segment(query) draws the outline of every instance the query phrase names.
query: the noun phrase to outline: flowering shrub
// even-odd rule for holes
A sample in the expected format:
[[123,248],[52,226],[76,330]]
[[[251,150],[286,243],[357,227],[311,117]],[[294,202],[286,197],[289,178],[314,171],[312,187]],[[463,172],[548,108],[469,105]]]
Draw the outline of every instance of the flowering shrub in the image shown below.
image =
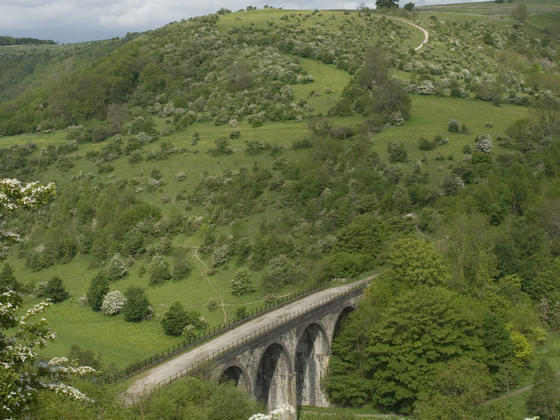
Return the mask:
[[248,294],[254,291],[249,273],[246,269],[242,269],[237,272],[235,276],[231,282],[231,288],[232,294],[236,296],[240,296]]
[[484,153],[489,153],[493,147],[493,143],[491,137],[487,134],[483,134],[485,135],[480,135],[476,137],[474,146],[475,150],[480,151]]
[[105,269],[105,275],[109,280],[114,281],[120,279],[124,277],[128,274],[128,270],[125,263],[120,254],[113,254],[113,256],[108,263]]
[[121,292],[117,290],[117,291],[110,292],[105,295],[101,307],[101,311],[108,315],[115,315],[119,313],[127,302],[127,300]]
[[250,417],[249,420],[279,420],[283,419],[285,415],[289,415],[291,419],[291,417],[296,414],[296,410],[291,405],[287,404],[282,404],[277,408],[272,411],[268,414],[264,414],[260,413],[255,414]]
[[19,316],[19,308],[22,302],[22,296],[12,291],[0,294],[0,326],[3,331],[10,331],[12,335],[2,335],[0,342],[2,349],[0,353],[0,376],[1,380],[0,395],[0,418],[21,418],[35,399],[39,388],[50,389],[76,399],[91,401],[77,389],[64,385],[61,381],[71,375],[83,376],[97,373],[94,369],[86,366],[74,366],[65,358],[53,358],[46,367],[36,365],[37,355],[35,348],[44,348],[49,340],[55,340],[55,333],[47,327],[47,322],[45,318],[34,319],[52,304],[48,302],[41,302],[35,305]]

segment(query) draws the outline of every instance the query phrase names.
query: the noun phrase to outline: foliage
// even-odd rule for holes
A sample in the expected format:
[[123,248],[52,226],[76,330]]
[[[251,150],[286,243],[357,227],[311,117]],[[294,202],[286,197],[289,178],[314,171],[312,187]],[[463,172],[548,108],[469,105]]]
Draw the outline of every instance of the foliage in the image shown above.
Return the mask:
[[69,293],[65,290],[63,282],[61,278],[57,276],[55,276],[48,281],[44,288],[40,297],[44,297],[50,299],[54,303],[59,303],[65,300],[69,297]]
[[254,291],[251,279],[250,273],[245,269],[240,269],[242,270],[238,270],[231,282],[231,291],[234,296],[240,296],[248,294]]
[[536,415],[545,420],[557,419],[560,415],[560,385],[558,380],[549,364],[546,360],[542,360],[535,374],[534,386],[527,402],[527,408],[531,415]]
[[103,273],[99,271],[91,281],[86,295],[88,304],[94,311],[100,311],[102,306],[104,297],[109,291],[109,281]]
[[122,309],[122,312],[126,321],[131,322],[138,322],[149,319],[153,316],[153,310],[149,302],[144,290],[139,287],[134,286],[130,286],[124,293],[126,300],[126,302]]
[[180,302],[175,302],[165,314],[161,321],[162,326],[164,330],[165,334],[177,336],[181,335],[188,321],[187,313]]
[[15,291],[21,291],[21,284],[17,280],[15,276],[13,267],[6,263],[5,263],[0,274],[0,292],[4,292],[12,290]]
[[435,376],[430,390],[422,394],[415,405],[414,416],[422,420],[448,418],[477,418],[480,404],[486,401],[492,385],[492,381],[485,365],[468,358],[460,358],[448,362],[439,370]]
[[115,315],[121,312],[127,301],[127,300],[121,292],[117,290],[118,291],[113,291],[108,293],[103,297],[103,301],[101,307],[101,312],[108,315]]
[[444,263],[442,258],[435,249],[433,244],[420,239],[410,238],[404,238],[393,243],[387,256],[386,262],[388,269],[386,276],[392,280],[399,287],[408,288],[423,285],[430,286],[445,285],[451,277]]
[[84,401],[90,401],[85,395],[75,388],[65,385],[60,381],[72,374],[83,375],[94,374],[95,370],[90,367],[69,365],[68,358],[55,358],[50,360],[47,366],[36,365],[37,357],[36,349],[44,348],[49,340],[55,340],[55,333],[48,328],[45,317],[35,321],[36,316],[40,314],[48,307],[50,303],[42,302],[33,306],[20,316],[19,309],[22,302],[21,296],[14,292],[5,292],[0,295],[0,326],[3,331],[0,344],[2,350],[0,359],[2,367],[0,378],[1,387],[0,392],[0,415],[5,418],[22,417],[29,409],[31,404],[36,400],[39,389],[43,388],[52,390],[56,393],[63,393],[70,397]]

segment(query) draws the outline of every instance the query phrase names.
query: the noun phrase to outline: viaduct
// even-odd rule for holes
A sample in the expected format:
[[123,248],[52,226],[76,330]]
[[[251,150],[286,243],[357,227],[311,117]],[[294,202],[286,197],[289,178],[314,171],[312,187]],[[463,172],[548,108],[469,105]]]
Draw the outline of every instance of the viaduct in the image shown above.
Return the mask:
[[326,289],[284,306],[246,323],[190,351],[150,369],[144,376],[133,383],[123,396],[128,403],[132,403],[150,392],[156,387],[168,384],[183,376],[193,374],[203,369],[217,381],[232,381],[254,398],[265,403],[270,411],[285,403],[295,407],[302,405],[327,406],[328,402],[321,386],[321,380],[326,373],[333,340],[342,319],[355,309],[371,277],[355,283]]

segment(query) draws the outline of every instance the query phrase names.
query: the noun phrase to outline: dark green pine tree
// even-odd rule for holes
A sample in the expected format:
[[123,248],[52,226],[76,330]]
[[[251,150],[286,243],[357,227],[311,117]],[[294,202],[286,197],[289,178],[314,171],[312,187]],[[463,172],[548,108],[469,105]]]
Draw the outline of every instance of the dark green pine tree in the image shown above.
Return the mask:
[[17,280],[14,274],[14,269],[7,263],[5,263],[1,272],[0,273],[0,292],[5,292],[9,290],[18,291],[21,289],[21,284]]
[[536,415],[542,420],[551,420],[560,418],[560,381],[555,375],[550,365],[546,360],[542,360],[535,374],[535,384],[527,403],[527,407],[531,415]]
[[181,335],[184,328],[188,320],[187,313],[183,307],[180,302],[175,302],[170,308],[162,320],[161,323],[165,332],[165,334],[170,335],[177,336]]

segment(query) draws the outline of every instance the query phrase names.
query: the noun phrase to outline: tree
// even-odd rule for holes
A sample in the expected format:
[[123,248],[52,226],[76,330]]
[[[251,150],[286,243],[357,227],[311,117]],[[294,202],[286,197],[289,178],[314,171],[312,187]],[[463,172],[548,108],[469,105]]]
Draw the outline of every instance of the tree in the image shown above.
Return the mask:
[[131,286],[125,291],[125,296],[127,301],[123,308],[122,312],[124,315],[126,321],[131,322],[139,322],[150,318],[153,314],[153,310],[149,302],[144,290],[139,287]]
[[104,296],[109,292],[109,281],[103,272],[98,272],[92,280],[86,295],[89,306],[95,311],[100,311],[103,301]]
[[485,360],[486,351],[480,338],[480,331],[477,318],[480,305],[473,300],[440,287],[428,287],[422,286],[414,289],[390,302],[383,314],[381,321],[375,324],[369,333],[367,352],[368,367],[366,376],[371,379],[372,396],[374,404],[384,409],[395,410],[404,414],[410,413],[420,392],[427,389],[439,368],[447,362],[460,357],[469,357],[476,361]]
[[111,315],[115,315],[121,312],[127,300],[124,296],[120,291],[116,290],[108,293],[103,297],[103,301],[101,307],[101,311],[105,314]]
[[234,278],[231,282],[231,291],[234,296],[240,296],[248,294],[254,291],[254,290],[249,272],[245,269],[240,269],[236,274]]
[[406,287],[413,287],[423,285],[433,286],[446,284],[450,278],[449,272],[443,261],[442,257],[431,243],[420,239],[410,238],[407,238],[396,241],[391,247],[386,262],[389,269],[385,275],[398,285]]
[[398,8],[398,0],[376,0],[376,7],[377,9],[381,9]]
[[486,400],[492,385],[492,380],[485,365],[469,358],[464,357],[447,362],[436,374],[429,391],[422,393],[415,406],[414,415],[420,420],[459,419],[466,420],[480,418],[477,413],[480,405]]
[[411,2],[408,3],[404,5],[404,9],[405,9],[411,13],[414,8],[415,4]]
[[[0,418],[22,418],[36,399],[39,388],[44,388],[82,400],[89,400],[85,395],[75,388],[66,385],[60,382],[71,374],[85,375],[95,373],[94,369],[82,366],[78,367],[68,365],[68,358],[52,358],[45,367],[36,363],[37,359],[36,348],[44,348],[48,340],[54,340],[55,334],[47,325],[45,318],[36,319],[51,303],[42,302],[35,305],[19,316],[19,308],[22,302],[22,296],[12,290],[0,294]],[[54,183],[42,186],[37,183],[22,184],[16,179],[1,179],[0,184],[0,223],[4,223],[4,217],[18,209],[35,209],[45,204],[54,197],[55,191]],[[0,229],[0,241],[17,241],[21,239],[18,234]]]
[[527,408],[531,415],[536,415],[543,420],[551,420],[560,418],[560,381],[554,374],[551,367],[546,360],[543,359],[540,364],[535,375],[535,384],[527,401]]
[[175,302],[170,308],[161,321],[162,326],[164,330],[165,334],[170,335],[177,336],[181,335],[187,323],[187,313],[180,302]]
[[1,272],[0,273],[0,292],[10,291],[8,290],[19,291],[21,288],[21,284],[17,280],[14,274],[14,269],[7,263],[5,263]]
[[359,78],[358,79],[361,85],[370,89],[375,85],[383,85],[389,76],[390,63],[386,52],[383,48],[377,47],[371,47],[366,50],[365,55],[364,64],[359,74]]
[[69,293],[65,290],[62,279],[56,275],[48,281],[43,291],[43,297],[50,299],[54,303],[59,303],[65,300],[69,297]]
[[11,231],[7,231],[3,229],[4,219],[7,215],[12,213],[17,210],[26,210],[35,209],[48,203],[56,194],[56,189],[54,184],[41,185],[37,182],[24,184],[16,179],[0,179],[0,241],[17,241],[21,240],[19,234]]
[[0,348],[0,417],[5,418],[21,418],[35,400],[39,389],[44,388],[81,400],[89,400],[85,395],[75,388],[66,385],[60,382],[71,374],[86,375],[96,373],[93,368],[84,366],[76,367],[68,364],[68,358],[52,358],[46,366],[36,364],[37,358],[36,348],[44,348],[48,340],[55,340],[55,334],[47,325],[47,321],[43,318],[35,320],[51,303],[45,302],[39,303],[27,310],[23,315],[19,315],[19,308],[22,302],[21,295],[11,291],[0,294]]

